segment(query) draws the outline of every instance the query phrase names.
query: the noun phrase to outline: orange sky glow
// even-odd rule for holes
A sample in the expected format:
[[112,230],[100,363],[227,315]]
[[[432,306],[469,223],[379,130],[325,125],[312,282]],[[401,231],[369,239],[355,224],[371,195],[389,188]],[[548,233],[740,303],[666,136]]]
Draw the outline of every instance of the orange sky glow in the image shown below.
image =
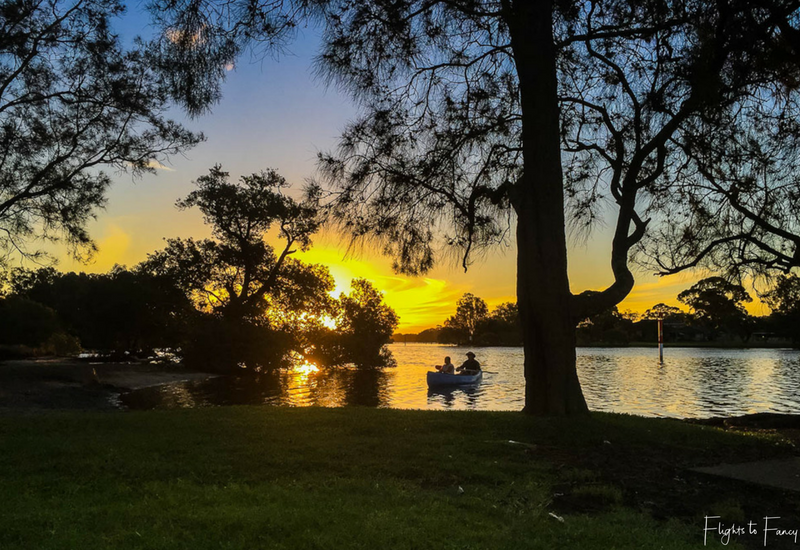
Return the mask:
[[[190,120],[177,111],[174,116],[191,129],[204,132],[208,140],[183,155],[153,165],[157,175],[147,175],[134,183],[126,173],[115,173],[107,207],[88,228],[98,244],[99,252],[89,265],[71,261],[63,249],[50,250],[60,260],[58,267],[66,271],[105,272],[115,264],[133,266],[164,245],[163,239],[173,237],[205,238],[210,235],[197,211],[177,211],[173,204],[193,189],[192,181],[216,164],[231,172],[232,179],[271,167],[276,169],[297,189],[315,172],[317,152],[333,149],[342,128],[355,114],[355,108],[349,98],[316,82],[310,60],[316,52],[316,39],[311,32],[301,37],[281,60],[264,59],[240,63],[230,71],[221,103],[207,116]],[[296,255],[305,261],[327,265],[336,281],[336,292],[347,292],[353,277],[365,277],[384,293],[385,301],[398,312],[401,332],[415,332],[441,324],[454,312],[457,299],[467,291],[481,297],[492,307],[516,298],[516,249],[513,243],[493,249],[480,261],[476,261],[467,273],[452,261],[441,263],[424,277],[414,278],[393,274],[390,260],[371,250],[349,257],[346,244],[335,235],[324,233],[316,236],[312,250]],[[588,238],[570,244],[570,278],[572,292],[603,289],[613,281],[610,268],[610,227],[600,227]],[[694,272],[659,279],[650,273],[638,271],[636,287],[618,309],[640,313],[660,302],[681,307],[676,296],[702,276]],[[130,34],[145,32],[148,22],[146,18],[128,20]],[[769,313],[758,301],[748,307],[753,314]]]
[[[332,234],[321,234],[308,252],[297,252],[296,257],[306,262],[326,265],[337,284],[333,296],[349,292],[351,279],[358,277],[367,279],[383,292],[385,301],[398,313],[400,320],[399,332],[416,332],[442,324],[445,319],[454,313],[456,301],[467,291],[485,299],[491,309],[501,303],[515,300],[515,248],[490,252],[486,259],[473,265],[466,274],[459,266],[445,263],[436,267],[424,277],[410,277],[392,272],[390,259],[368,250],[358,255],[347,254],[347,247]],[[132,216],[111,220],[102,218],[96,223],[99,252],[90,264],[80,264],[62,255],[59,266],[63,270],[106,272],[115,264],[131,266],[143,260],[147,254],[163,246],[163,242],[137,230],[144,222]],[[683,274],[660,278],[640,272],[637,277],[637,284],[626,300],[619,305],[619,309],[641,313],[659,302],[686,308],[677,301],[677,294],[701,278],[698,274]],[[573,293],[588,289],[599,290],[611,282],[610,269],[602,266],[610,258],[596,242],[583,245],[573,245],[571,252],[570,274]],[[192,236],[200,238],[208,236],[208,231],[196,218],[185,212],[173,212],[174,217],[187,217],[183,230],[172,236]],[[756,301],[747,308],[756,315],[768,313],[760,302]]]

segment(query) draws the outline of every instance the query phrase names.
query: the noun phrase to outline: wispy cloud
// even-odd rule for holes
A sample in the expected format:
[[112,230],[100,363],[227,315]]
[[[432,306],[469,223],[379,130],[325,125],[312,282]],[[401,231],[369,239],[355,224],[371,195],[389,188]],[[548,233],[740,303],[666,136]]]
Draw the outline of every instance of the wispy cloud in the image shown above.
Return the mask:
[[[151,159],[144,165],[148,168],[170,172],[175,172],[175,169],[165,165],[155,159]],[[129,168],[133,167],[133,163],[128,162],[123,163]]]
[[174,172],[174,169],[165,165],[154,159],[151,159],[147,164],[148,167],[153,169],[166,171],[169,172]]

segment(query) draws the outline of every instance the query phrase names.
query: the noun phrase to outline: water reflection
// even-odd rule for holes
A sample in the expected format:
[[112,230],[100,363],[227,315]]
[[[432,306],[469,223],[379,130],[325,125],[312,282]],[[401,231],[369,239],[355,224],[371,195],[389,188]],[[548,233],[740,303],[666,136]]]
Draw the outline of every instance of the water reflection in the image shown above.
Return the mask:
[[291,406],[322,406],[326,407],[357,406],[386,407],[389,400],[389,388],[393,373],[388,370],[337,369],[316,371],[302,368],[293,370],[244,376],[227,376],[140,389],[122,395],[120,399],[123,406],[130,409],[148,409],[179,408],[244,404],[261,404]]
[[473,410],[478,409],[479,398],[480,394],[478,386],[467,386],[465,387],[455,387],[451,388],[443,387],[428,390],[428,408],[457,409],[464,409]]
[[[173,408],[241,404],[264,404],[294,406],[358,406],[433,409],[520,410],[524,404],[523,352],[521,348],[472,348],[484,367],[483,382],[473,387],[428,390],[425,374],[447,354],[458,364],[467,349],[429,344],[396,344],[391,347],[398,367],[373,370],[344,369],[320,370],[305,365],[291,371],[244,377],[227,377],[138,390],[122,396],[122,404],[131,409]],[[587,401],[592,410],[623,412],[648,416],[691,417],[725,416],[758,412],[796,412],[800,407],[800,352],[789,350],[729,350],[667,347],[664,365],[659,365],[657,349],[651,348],[583,348],[578,350],[578,371]]]
[[694,417],[726,416],[759,412],[794,412],[800,407],[800,395],[797,391],[799,353],[792,350],[735,350],[684,348],[668,348],[664,364],[660,365],[653,358],[655,353],[649,348],[625,348],[621,349],[583,349],[578,352],[579,373],[590,408],[597,410],[626,412],[648,416]]

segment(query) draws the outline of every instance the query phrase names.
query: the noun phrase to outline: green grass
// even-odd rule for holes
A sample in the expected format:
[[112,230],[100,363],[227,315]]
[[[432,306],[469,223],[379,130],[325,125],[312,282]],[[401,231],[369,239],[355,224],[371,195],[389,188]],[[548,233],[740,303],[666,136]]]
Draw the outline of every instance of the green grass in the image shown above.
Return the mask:
[[[712,428],[622,416],[597,414],[585,420],[534,419],[515,413],[401,411],[368,409],[300,409],[257,407],[226,408],[110,414],[58,414],[0,418],[0,549],[9,549],[324,548],[510,548],[702,548],[702,521],[654,520],[649,513],[625,504],[622,488],[601,479],[602,471],[580,466],[581,457],[669,457],[670,461],[709,463],[726,454],[742,456],[774,446],[775,441],[727,434]],[[553,504],[556,489],[574,487],[574,497],[599,501],[601,505],[590,512],[566,512]]]

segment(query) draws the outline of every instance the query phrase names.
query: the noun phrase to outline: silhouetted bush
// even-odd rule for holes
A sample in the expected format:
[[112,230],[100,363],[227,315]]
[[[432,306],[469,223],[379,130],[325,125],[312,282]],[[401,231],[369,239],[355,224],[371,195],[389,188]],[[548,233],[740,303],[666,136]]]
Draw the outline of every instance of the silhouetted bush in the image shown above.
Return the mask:
[[33,348],[39,347],[61,330],[57,313],[51,308],[28,299],[13,295],[0,300],[0,344],[11,345],[17,344]]
[[211,315],[201,315],[194,320],[181,350],[185,363],[192,367],[212,372],[229,373],[241,372],[245,368],[254,371],[265,371],[288,365],[288,354],[294,347],[294,339],[290,334],[242,320],[233,320]]

